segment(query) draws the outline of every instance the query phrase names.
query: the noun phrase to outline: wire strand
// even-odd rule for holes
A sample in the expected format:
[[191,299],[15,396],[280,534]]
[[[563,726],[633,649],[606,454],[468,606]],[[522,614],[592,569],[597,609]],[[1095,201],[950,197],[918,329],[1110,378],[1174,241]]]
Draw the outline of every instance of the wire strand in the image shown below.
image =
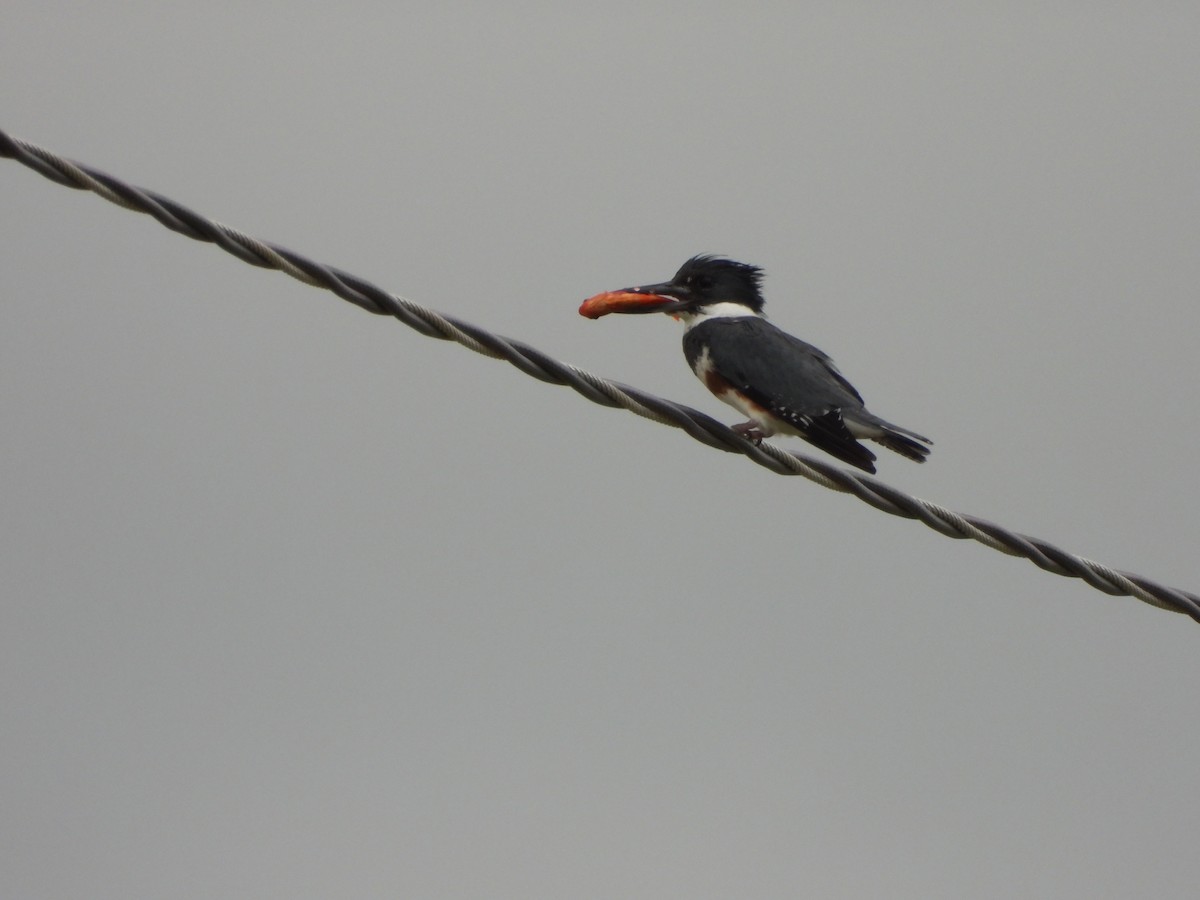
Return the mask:
[[1005,554],[1023,557],[1045,571],[1078,579],[1109,595],[1131,596],[1156,607],[1185,614],[1200,623],[1200,597],[1072,554],[1042,540],[1017,533],[986,520],[959,513],[910,495],[870,477],[765,443],[756,445],[700,411],[570,366],[520,341],[506,338],[390,293],[358,277],[308,259],[288,249],[252,237],[207,218],[162,195],[130,185],[100,171],[63,158],[0,130],[0,156],[14,159],[51,180],[70,188],[90,191],[121,207],[150,215],[166,227],[188,237],[213,244],[252,265],[279,270],[304,283],[326,289],[369,312],[395,318],[424,336],[453,341],[481,355],[505,360],[529,376],[548,383],[567,386],[591,402],[628,411],[655,422],[680,429],[706,446],[742,455],[777,474],[801,476],[831,490],[849,494],[885,513],[915,520],[950,538],[972,540]]

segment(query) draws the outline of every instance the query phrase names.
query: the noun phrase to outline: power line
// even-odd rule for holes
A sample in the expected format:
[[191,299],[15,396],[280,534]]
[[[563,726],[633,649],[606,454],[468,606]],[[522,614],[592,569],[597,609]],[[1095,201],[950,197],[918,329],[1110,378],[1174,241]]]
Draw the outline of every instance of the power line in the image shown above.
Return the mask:
[[1048,572],[1081,579],[1103,593],[1136,598],[1159,608],[1184,613],[1200,623],[1200,595],[1164,586],[1136,574],[1118,571],[1061,549],[1043,540],[1016,533],[984,519],[956,512],[907,494],[872,477],[843,470],[821,460],[782,450],[768,443],[756,445],[704,413],[635,388],[603,378],[557,360],[521,341],[507,338],[387,292],[354,275],[310,260],[286,248],[259,240],[207,218],[162,195],[130,185],[90,167],[75,163],[0,130],[0,156],[12,158],[61,185],[94,193],[127,209],[151,215],[167,228],[194,239],[214,244],[249,264],[281,271],[305,283],[326,289],[369,312],[394,317],[425,336],[454,341],[478,353],[507,361],[528,375],[548,383],[568,386],[590,401],[609,407],[618,407],[664,425],[680,428],[699,442],[724,451],[738,453],[780,475],[800,475],[832,490],[848,493],[889,514],[918,520],[949,538],[970,539],[1007,554],[1024,557]]

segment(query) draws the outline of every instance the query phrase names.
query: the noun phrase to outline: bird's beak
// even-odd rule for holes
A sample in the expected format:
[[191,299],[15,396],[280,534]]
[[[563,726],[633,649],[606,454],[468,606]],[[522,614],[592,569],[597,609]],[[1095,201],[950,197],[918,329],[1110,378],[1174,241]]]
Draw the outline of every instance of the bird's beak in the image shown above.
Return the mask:
[[687,306],[687,299],[683,297],[680,286],[668,282],[600,293],[584,301],[579,310],[580,315],[595,319],[611,313],[637,314],[650,313],[673,313]]

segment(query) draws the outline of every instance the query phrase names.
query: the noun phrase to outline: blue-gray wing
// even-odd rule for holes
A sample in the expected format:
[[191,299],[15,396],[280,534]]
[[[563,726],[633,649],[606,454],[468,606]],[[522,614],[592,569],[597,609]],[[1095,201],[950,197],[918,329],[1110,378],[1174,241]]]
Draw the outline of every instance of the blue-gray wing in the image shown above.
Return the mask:
[[715,319],[700,323],[684,334],[685,353],[692,359],[705,350],[714,373],[743,395],[790,425],[811,442],[835,456],[872,472],[874,455],[856,440],[846,427],[841,414],[842,409],[863,409],[863,399],[841,374],[828,356],[817,348],[780,330],[765,320],[757,317]]

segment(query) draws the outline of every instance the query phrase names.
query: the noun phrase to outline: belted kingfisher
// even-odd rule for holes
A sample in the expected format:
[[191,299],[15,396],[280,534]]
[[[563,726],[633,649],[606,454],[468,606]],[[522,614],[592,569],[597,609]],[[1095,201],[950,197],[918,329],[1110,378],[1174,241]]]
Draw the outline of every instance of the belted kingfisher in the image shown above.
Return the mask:
[[876,456],[855,438],[871,439],[917,463],[926,461],[930,439],[885,421],[866,410],[863,399],[823,351],[775,327],[764,318],[760,268],[718,256],[700,255],[688,260],[668,282],[600,293],[581,304],[579,314],[592,319],[612,313],[666,313],[684,322],[683,354],[696,375],[716,397],[746,414],[750,420],[731,428],[754,443],[777,433],[796,435],[847,463],[874,474]]

